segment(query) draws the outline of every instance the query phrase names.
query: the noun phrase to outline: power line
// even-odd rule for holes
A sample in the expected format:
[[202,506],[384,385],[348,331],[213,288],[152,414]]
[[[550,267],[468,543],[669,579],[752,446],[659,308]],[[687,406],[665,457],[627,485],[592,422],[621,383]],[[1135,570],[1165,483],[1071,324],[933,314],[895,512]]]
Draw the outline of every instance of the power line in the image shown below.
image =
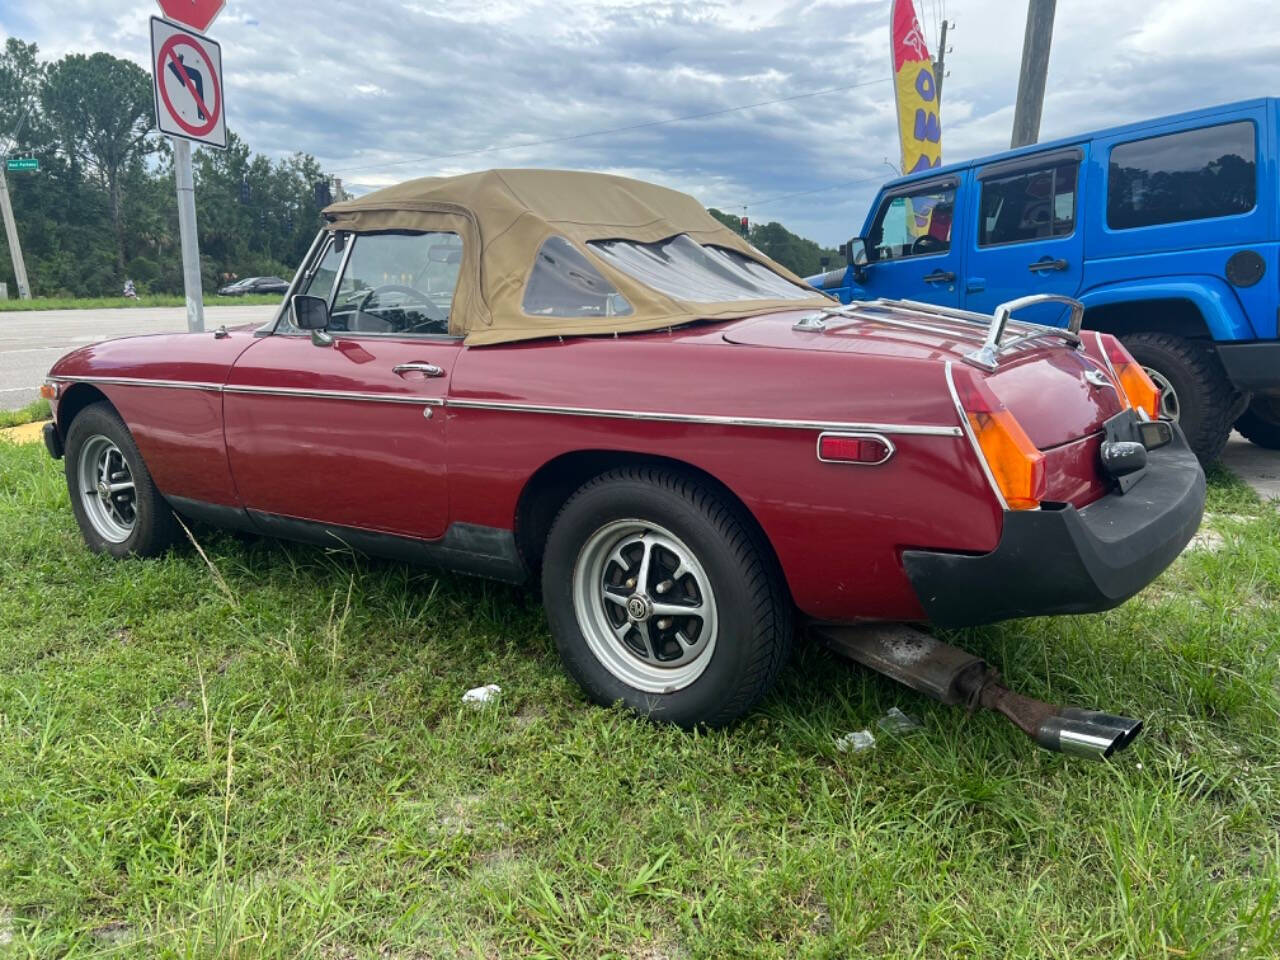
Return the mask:
[[619,127],[590,131],[538,141],[509,144],[449,153],[423,155],[392,161],[335,169],[332,173],[344,173],[416,163],[425,160],[452,159],[509,150],[552,145],[594,137],[621,133],[668,124],[715,117],[750,109],[836,93],[887,82],[891,79],[886,77],[832,88],[678,117],[643,122]]
[[883,176],[873,176],[855,180],[842,182],[821,187],[758,200],[747,201],[743,206],[752,207],[757,207],[794,198],[872,182],[883,182]]

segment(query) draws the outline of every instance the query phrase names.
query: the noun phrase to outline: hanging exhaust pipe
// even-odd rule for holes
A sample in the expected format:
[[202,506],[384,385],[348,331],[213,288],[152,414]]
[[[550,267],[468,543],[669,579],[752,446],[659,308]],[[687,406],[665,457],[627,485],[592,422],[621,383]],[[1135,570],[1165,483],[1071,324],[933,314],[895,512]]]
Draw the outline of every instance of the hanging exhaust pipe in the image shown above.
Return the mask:
[[972,709],[979,706],[999,712],[1043,748],[1072,755],[1104,759],[1128,747],[1142,729],[1142,721],[1092,710],[1054,705],[1018,694],[999,682],[999,674],[979,658],[960,649],[941,642],[927,633],[903,624],[880,624],[856,627],[814,626],[813,633],[830,648],[907,686],[949,705],[962,705]]

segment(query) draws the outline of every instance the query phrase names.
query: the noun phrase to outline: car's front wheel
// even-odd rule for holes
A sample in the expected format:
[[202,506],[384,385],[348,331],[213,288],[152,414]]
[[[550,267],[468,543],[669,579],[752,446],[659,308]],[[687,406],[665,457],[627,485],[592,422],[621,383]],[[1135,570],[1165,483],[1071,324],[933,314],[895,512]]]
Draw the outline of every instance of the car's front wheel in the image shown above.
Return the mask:
[[85,541],[91,550],[120,558],[130,555],[149,556],[160,554],[173,543],[179,531],[171,510],[157,490],[129,430],[114,409],[104,402],[84,408],[72,421],[66,436],[64,469],[73,511]]
[[610,471],[585,484],[566,502],[549,533],[543,563],[543,596],[552,632],[565,667],[595,702],[607,705],[620,701],[643,715],[684,726],[726,724],[750,709],[769,689],[785,661],[791,638],[791,607],[773,553],[736,504],[711,486],[679,472],[655,467],[630,467]]

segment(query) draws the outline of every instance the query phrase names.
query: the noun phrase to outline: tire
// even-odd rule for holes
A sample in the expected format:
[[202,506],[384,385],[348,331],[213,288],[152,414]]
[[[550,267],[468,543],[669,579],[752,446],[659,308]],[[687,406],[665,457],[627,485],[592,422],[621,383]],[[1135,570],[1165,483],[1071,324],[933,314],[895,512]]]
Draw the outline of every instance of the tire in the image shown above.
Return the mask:
[[1166,334],[1154,333],[1138,333],[1121,337],[1125,346],[1138,362],[1144,366],[1162,389],[1161,414],[1178,422],[1193,452],[1205,466],[1219,458],[1234,424],[1248,398],[1236,390],[1227,377],[1210,345]]
[[1280,450],[1280,397],[1272,396],[1255,396],[1247,409],[1235,422],[1235,427],[1240,433],[1254,444],[1267,449]]
[[[642,716],[685,727],[726,725],[752,708],[769,691],[788,655],[792,634],[792,608],[779,567],[768,545],[736,504],[702,481],[668,468],[638,466],[611,470],[589,481],[565,503],[547,535],[542,577],[543,599],[551,630],[566,670],[596,703],[608,706],[620,701]],[[635,580],[648,556],[647,590],[639,590]],[[683,609],[702,612],[679,616]]]
[[[90,550],[118,558],[159,555],[174,543],[180,531],[171,509],[158,492],[129,431],[121,418],[108,403],[96,403],[81,410],[70,423],[65,444],[64,467],[72,508],[83,537]],[[119,485],[120,489],[107,492],[94,481]]]

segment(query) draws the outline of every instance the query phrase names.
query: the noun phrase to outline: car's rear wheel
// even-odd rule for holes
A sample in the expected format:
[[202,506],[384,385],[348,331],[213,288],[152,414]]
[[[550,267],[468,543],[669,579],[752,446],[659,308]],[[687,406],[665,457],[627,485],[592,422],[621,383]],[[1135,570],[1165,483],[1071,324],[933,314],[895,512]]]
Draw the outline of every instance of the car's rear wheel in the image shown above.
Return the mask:
[[91,550],[117,557],[132,555],[149,556],[159,554],[173,543],[179,531],[171,510],[158,492],[128,429],[115,410],[105,403],[97,403],[83,409],[73,418],[66,437],[64,468],[73,511],[85,541]]
[[1161,416],[1178,423],[1197,457],[1206,464],[1217,459],[1225,446],[1233,423],[1247,399],[1231,384],[1212,349],[1201,343],[1166,334],[1154,333],[1137,333],[1122,337],[1125,347],[1144,368],[1161,391]]
[[543,598],[558,650],[567,669],[595,702],[607,705],[620,701],[644,716],[685,726],[726,724],[750,709],[768,690],[783,665],[791,638],[791,607],[773,553],[736,504],[709,485],[684,474],[659,467],[631,467],[610,471],[588,482],[567,501],[548,534],[543,565]]
[[1246,411],[1236,420],[1235,427],[1244,436],[1254,444],[1269,449],[1280,449],[1280,397],[1270,396],[1255,396]]

